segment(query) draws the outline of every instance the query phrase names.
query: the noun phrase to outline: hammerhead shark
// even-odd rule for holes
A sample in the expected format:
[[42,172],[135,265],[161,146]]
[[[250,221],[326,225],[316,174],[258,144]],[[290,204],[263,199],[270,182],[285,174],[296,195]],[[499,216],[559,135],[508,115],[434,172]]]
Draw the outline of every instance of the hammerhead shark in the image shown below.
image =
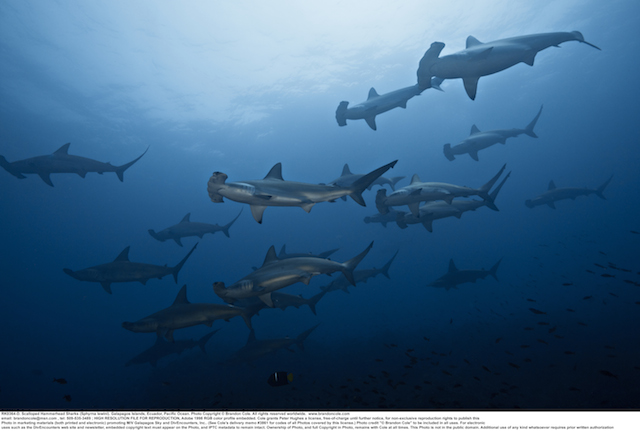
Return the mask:
[[355,282],[353,271],[374,245],[372,241],[365,250],[353,258],[343,263],[332,261],[328,259],[313,257],[299,257],[284,259],[279,259],[276,255],[274,246],[270,247],[265,258],[263,265],[259,268],[228,287],[222,282],[214,282],[213,287],[214,293],[220,297],[226,302],[233,303],[238,300],[253,297],[257,297],[270,307],[275,307],[270,293],[298,282],[308,285],[313,276],[321,274],[331,274],[338,271],[342,272],[353,286]]
[[328,258],[332,254],[340,249],[332,249],[318,254],[308,253],[287,253],[286,248],[286,243],[281,248],[278,254],[278,259],[284,259],[298,257],[311,257]]
[[462,214],[467,211],[474,211],[479,207],[486,206],[495,211],[499,211],[495,204],[495,200],[498,194],[511,173],[510,171],[497,187],[489,194],[489,199],[479,201],[474,199],[466,200],[453,200],[451,204],[441,201],[434,201],[428,202],[419,208],[419,216],[417,217],[412,214],[403,213],[398,215],[396,221],[397,225],[402,229],[407,228],[409,224],[422,224],[429,232],[433,232],[432,222],[435,220],[453,216],[457,218],[461,218]]
[[322,291],[310,298],[305,298],[300,295],[294,295],[288,294],[276,291],[270,293],[273,304],[272,308],[256,297],[252,297],[236,302],[237,305],[245,309],[250,316],[257,314],[263,309],[267,308],[270,309],[279,309],[284,310],[289,307],[298,308],[303,305],[307,305],[315,316],[316,314],[316,306],[317,304],[327,292],[326,291]]
[[187,298],[186,285],[183,285],[171,306],[148,316],[135,322],[123,322],[122,327],[130,331],[138,333],[149,333],[154,332],[160,337],[165,337],[169,342],[174,342],[173,334],[174,330],[203,324],[210,327],[215,320],[223,320],[227,321],[232,318],[237,316],[241,316],[250,330],[252,326],[250,318],[243,308],[225,304],[199,303],[190,303]]
[[525,201],[525,205],[530,208],[541,205],[548,205],[551,209],[556,209],[555,202],[560,200],[569,199],[575,200],[576,197],[581,196],[587,196],[591,194],[594,194],[602,199],[606,199],[603,192],[612,179],[613,175],[601,185],[597,189],[580,188],[557,188],[553,180],[549,182],[548,190],[535,198]]
[[106,172],[115,172],[122,183],[124,172],[141,158],[148,151],[148,147],[142,155],[130,162],[120,166],[114,166],[109,163],[105,163],[83,157],[68,154],[68,149],[71,143],[67,143],[50,155],[40,156],[30,158],[13,162],[9,162],[2,156],[0,156],[0,164],[6,171],[20,179],[27,178],[22,174],[38,174],[45,183],[53,187],[50,177],[51,173],[75,173],[84,178],[88,172],[96,172],[99,174]]
[[205,234],[209,233],[214,234],[220,230],[229,238],[229,229],[238,218],[242,212],[242,209],[239,214],[230,222],[224,226],[220,226],[217,224],[211,224],[199,222],[190,222],[190,213],[186,214],[180,222],[157,233],[152,229],[147,230],[151,236],[157,240],[163,242],[172,238],[179,246],[183,246],[181,239],[182,237],[197,236],[200,238]]
[[502,259],[501,259],[489,270],[458,270],[455,265],[452,258],[450,259],[448,272],[444,275],[433,282],[428,286],[437,287],[443,287],[447,290],[453,288],[457,288],[457,285],[470,282],[474,283],[479,279],[484,279],[487,275],[491,275],[497,282],[498,280],[496,273],[499,265]]
[[172,274],[176,283],[178,282],[178,274],[186,261],[196,248],[197,242],[186,256],[174,267],[161,266],[152,264],[131,262],[128,257],[130,246],[127,246],[116,258],[113,262],[107,263],[76,271],[66,268],[62,269],[65,273],[80,281],[99,282],[106,292],[112,294],[110,283],[137,281],[145,285],[148,280],[152,278],[156,278],[160,279],[167,275]]
[[471,129],[470,136],[458,144],[452,147],[450,143],[444,144],[444,155],[451,161],[455,160],[455,155],[460,155],[468,153],[473,160],[478,161],[478,151],[489,147],[498,143],[505,144],[508,138],[516,137],[523,133],[534,138],[538,137],[533,130],[542,112],[542,106],[533,120],[523,129],[500,129],[481,132],[474,123]]
[[403,211],[399,211],[392,209],[388,209],[388,212],[385,214],[378,213],[370,216],[367,216],[363,219],[365,223],[369,224],[370,223],[380,223],[386,228],[388,223],[395,222],[398,218],[403,216],[407,213]]
[[206,353],[205,346],[209,340],[219,329],[210,332],[198,340],[196,341],[190,339],[176,340],[172,343],[168,342],[162,337],[157,337],[155,343],[149,348],[137,355],[126,363],[125,366],[135,365],[148,363],[154,367],[156,367],[158,361],[163,358],[175,354],[179,355],[184,351],[189,350],[197,346],[204,353]]
[[291,346],[295,344],[300,351],[304,351],[304,342],[309,335],[320,325],[318,324],[301,333],[295,338],[290,338],[270,339],[260,340],[256,339],[254,330],[251,330],[245,346],[238,350],[227,362],[232,363],[251,362],[273,353],[281,349],[285,349],[291,351]]
[[[411,184],[395,191],[388,196],[386,194],[386,189],[379,189],[376,196],[376,206],[380,214],[386,214],[391,206],[398,206],[407,205],[414,216],[419,217],[419,208],[420,202],[439,200],[443,200],[449,204],[457,197],[466,197],[474,195],[480,196],[484,199],[489,200],[489,191],[505,169],[506,163],[495,176],[485,184],[477,189],[445,183],[437,182],[422,182],[416,173],[412,178]],[[490,201],[486,205],[491,206]]]
[[[391,257],[387,263],[380,268],[374,268],[358,270],[353,272],[355,284],[362,283],[366,283],[369,278],[373,278],[380,274],[384,275],[388,279],[390,279],[389,272],[390,267],[399,252],[397,250],[396,253]],[[351,284],[344,275],[340,274],[337,278],[328,285],[321,287],[322,291],[326,293],[332,291],[341,290],[346,293],[350,293],[347,287]]]
[[425,89],[430,88],[432,84],[432,78],[450,79],[461,78],[469,98],[475,100],[479,77],[490,75],[506,69],[522,62],[533,67],[536,54],[545,49],[552,46],[558,47],[561,43],[569,41],[578,41],[600,50],[597,46],[585,41],[583,35],[577,31],[571,32],[558,32],[534,34],[508,38],[485,43],[481,42],[473,36],[469,36],[466,41],[466,49],[443,57],[438,57],[445,46],[443,42],[433,42],[420,61],[417,73],[419,87]]
[[263,213],[268,206],[299,206],[308,213],[317,202],[330,202],[347,195],[360,205],[366,206],[362,193],[371,183],[396,164],[396,160],[365,175],[347,187],[287,181],[283,180],[281,163],[276,163],[263,180],[254,180],[226,183],[228,175],[221,172],[214,172],[210,178],[207,187],[210,199],[215,203],[222,203],[224,197],[234,201],[249,204],[254,218],[258,223],[262,223]]

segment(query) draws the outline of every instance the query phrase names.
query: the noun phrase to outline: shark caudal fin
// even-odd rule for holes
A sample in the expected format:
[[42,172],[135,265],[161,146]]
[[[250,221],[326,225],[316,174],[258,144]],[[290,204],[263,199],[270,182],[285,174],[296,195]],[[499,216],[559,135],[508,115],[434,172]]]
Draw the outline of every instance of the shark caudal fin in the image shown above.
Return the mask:
[[198,244],[197,242],[193,247],[188,253],[176,266],[172,268],[172,272],[175,282],[178,283],[178,274],[182,267],[186,261],[196,248]]
[[604,189],[606,188],[612,179],[613,178],[613,174],[609,179],[595,190],[595,194],[602,199],[605,199],[606,201],[606,197],[603,194]]
[[224,236],[230,237],[229,233],[229,229],[239,217],[242,213],[243,209],[241,209],[241,210],[237,216],[230,222],[224,226],[221,227],[222,232],[226,235]]
[[115,172],[117,175],[120,181],[123,182],[123,175],[126,170],[135,163],[141,158],[145,155],[149,148],[148,146],[147,149],[138,157],[132,161],[126,164],[116,167],[115,168]]
[[[217,329],[213,331],[200,338],[197,342],[198,347],[200,348],[202,352],[206,354],[206,351],[205,346],[211,337],[221,329]],[[161,339],[163,338],[158,338]]]
[[538,137],[534,132],[533,130],[541,114],[543,108],[542,104],[541,107],[538,113],[532,121],[528,124],[524,130],[524,133],[531,137],[535,138],[539,138]]
[[386,204],[385,201],[387,196],[386,193],[386,188],[382,188],[377,191],[376,195],[376,199],[375,201],[376,207],[380,214],[385,214],[389,213],[389,208]]
[[417,83],[421,89],[427,89],[432,87],[432,77],[434,76],[431,69],[437,60],[442,50],[445,46],[445,44],[441,42],[434,42],[425,53],[419,62],[419,66],[417,70]]
[[577,31],[572,31],[571,34],[575,36],[575,40],[580,41],[578,42],[584,43],[596,49],[601,50],[600,48],[590,43],[585,41],[583,36],[581,32]]
[[20,179],[22,179],[26,178],[25,176],[18,172],[14,172],[11,168],[11,163],[6,160],[5,157],[0,155],[0,166],[6,170],[8,172],[16,177]]
[[455,157],[452,151],[450,142],[444,145],[443,150],[444,154],[447,159],[451,161],[455,160]]
[[484,199],[492,202],[491,198],[489,194],[489,191],[502,174],[506,167],[506,164],[504,164],[497,174],[481,187],[478,190],[478,195]]
[[349,196],[357,203],[362,206],[366,206],[366,205],[362,196],[362,192],[367,189],[367,187],[388,170],[396,165],[397,160],[395,160],[361,177],[357,180],[348,188],[350,191]]
[[390,184],[389,184],[392,190],[395,191],[395,185],[401,180],[405,178],[405,176],[396,176],[398,177],[393,177],[389,178]]
[[396,252],[390,260],[380,269],[380,273],[381,273],[388,279],[390,279],[390,277],[388,273],[388,271],[392,263],[396,257],[398,253],[398,251],[396,251]]
[[322,290],[321,292],[317,294],[310,298],[308,303],[307,304],[315,316],[316,314],[317,316],[315,306],[319,301],[327,292],[326,290]]
[[342,272],[350,283],[355,286],[355,278],[354,280],[353,272],[356,267],[372,248],[374,242],[372,241],[369,245],[365,250],[355,257],[343,263],[343,267]]
[[509,172],[501,182],[489,195],[489,199],[484,201],[485,205],[486,206],[495,211],[499,211],[499,210],[495,204],[495,200],[502,187],[511,174],[511,172]]
[[300,350],[304,352],[304,346],[303,344],[306,339],[319,325],[320,324],[318,324],[313,327],[307,330],[300,334],[296,337],[295,343]]
[[336,111],[336,118],[338,125],[342,127],[347,125],[346,118],[346,114],[348,107],[349,102],[347,101],[341,101]]
[[496,274],[498,267],[501,262],[502,258],[498,260],[489,271],[489,274],[497,281],[499,281]]

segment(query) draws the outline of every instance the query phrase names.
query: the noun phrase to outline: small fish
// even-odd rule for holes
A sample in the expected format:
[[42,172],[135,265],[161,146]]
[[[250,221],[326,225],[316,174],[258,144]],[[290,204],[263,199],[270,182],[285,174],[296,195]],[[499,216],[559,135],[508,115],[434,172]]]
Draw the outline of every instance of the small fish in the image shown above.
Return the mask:
[[603,273],[602,275],[601,273],[601,277],[608,278],[615,278],[615,276],[607,273]]
[[375,362],[381,362],[384,360],[377,358],[373,360],[377,361]]
[[496,344],[500,342],[502,339],[502,337],[500,337],[496,339],[495,342]]
[[452,374],[445,370],[441,370],[443,374],[450,376],[452,376]]
[[478,381],[481,381],[480,378],[476,377],[478,376],[473,376],[474,379]]
[[530,331],[534,329],[535,328],[529,327],[525,327],[524,330]]
[[534,303],[538,301],[535,300],[530,298],[525,299],[530,302],[534,302]]
[[587,324],[579,321],[577,323],[582,326],[588,326]]
[[537,323],[539,324],[537,325],[541,325],[546,326],[551,324],[548,322],[541,321]]
[[67,384],[67,382],[65,378],[54,378],[53,381],[54,382],[61,384]]
[[64,395],[63,398],[64,399],[68,402],[71,402],[71,396],[69,395]]
[[537,341],[543,344],[547,345],[549,344],[545,341],[541,339],[537,339]]
[[599,251],[599,253],[606,256],[606,253],[602,252],[604,251]]
[[531,346],[529,345],[520,345],[520,348],[528,348]]
[[564,286],[571,286],[574,284],[571,282],[566,282],[561,284]]
[[486,366],[482,365],[482,367],[485,371],[490,372],[491,372]]
[[611,296],[618,297],[619,297],[619,296],[612,292],[608,292]]
[[573,312],[575,312],[575,310],[568,308],[567,307],[566,311]]
[[596,263],[594,263],[594,265],[600,268],[606,269],[606,267],[600,264]]
[[542,315],[546,315],[547,313],[543,311],[533,308],[529,308],[530,311],[535,314]]
[[600,373],[605,376],[615,378],[616,378],[617,380],[618,376],[606,370],[599,370]]
[[584,300],[592,299],[593,297],[592,295],[588,295],[588,296],[583,297],[583,301]]
[[465,363],[467,363],[468,365],[472,365],[471,364],[467,359],[463,359]]
[[592,274],[595,274],[595,272],[588,269],[585,271]]
[[555,326],[551,328],[548,331],[548,333],[552,333],[556,331],[557,327],[558,326]]
[[514,368],[518,369],[521,367],[516,364],[509,362],[508,361],[508,365],[509,365]]
[[571,391],[580,391],[580,389],[575,387],[569,387],[568,389]]
[[532,361],[532,359],[528,358],[524,358],[523,361],[527,363],[533,362]]
[[163,384],[161,385],[166,386],[170,386],[170,382],[166,381],[165,381],[161,383]]
[[564,354],[569,355],[573,355],[576,353],[573,351],[565,351]]
[[630,233],[635,234],[640,234],[639,232],[632,230],[630,230]]
[[605,345],[604,348],[608,349],[613,350],[616,348],[614,347],[609,345]]
[[428,338],[425,336],[423,336],[423,339],[426,341],[430,341],[430,338]]
[[388,346],[393,347],[397,347],[397,344],[391,344]]

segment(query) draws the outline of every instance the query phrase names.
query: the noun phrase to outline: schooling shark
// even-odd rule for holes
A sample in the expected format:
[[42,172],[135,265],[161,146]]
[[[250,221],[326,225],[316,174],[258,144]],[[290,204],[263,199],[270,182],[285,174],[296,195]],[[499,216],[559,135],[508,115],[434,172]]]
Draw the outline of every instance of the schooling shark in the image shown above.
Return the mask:
[[571,32],[558,32],[534,34],[514,37],[483,43],[471,35],[466,39],[466,49],[443,57],[438,57],[445,46],[443,42],[433,42],[420,61],[417,73],[419,87],[425,89],[432,87],[432,78],[451,79],[462,78],[465,89],[470,99],[475,100],[479,77],[490,75],[504,70],[522,62],[533,67],[536,54],[545,49],[553,46],[558,47],[561,43],[569,41],[578,41],[600,50],[597,46],[585,41],[583,35],[577,31]]
[[175,354],[179,355],[184,351],[192,349],[197,346],[204,353],[206,353],[205,346],[209,339],[220,329],[217,329],[207,334],[198,340],[187,339],[181,340],[176,340],[172,343],[168,342],[162,337],[157,337],[155,343],[149,348],[137,355],[126,363],[125,366],[136,365],[148,363],[155,368],[158,361],[163,358]]
[[127,246],[116,258],[113,262],[107,263],[76,271],[66,268],[62,269],[65,273],[78,280],[82,281],[99,282],[106,292],[110,294],[112,293],[110,285],[117,282],[139,282],[145,285],[148,280],[154,278],[160,279],[169,274],[173,275],[175,282],[178,283],[178,274],[186,261],[196,248],[197,242],[186,256],[174,267],[162,266],[144,263],[131,262],[128,257],[130,246]]
[[0,156],[0,164],[6,171],[20,179],[26,178],[23,174],[38,174],[47,185],[54,187],[50,177],[51,173],[74,173],[84,178],[88,172],[96,172],[99,174],[106,172],[115,172],[122,183],[123,175],[126,170],[140,159],[148,150],[148,148],[138,157],[132,161],[120,166],[116,166],[87,158],[68,154],[68,149],[71,143],[67,143],[50,155],[38,156],[13,162],[9,162],[2,156]]
[[152,229],[147,230],[150,235],[157,240],[163,242],[171,239],[175,241],[179,246],[183,246],[181,239],[185,237],[194,236],[203,237],[203,235],[209,233],[214,234],[219,231],[223,232],[229,238],[229,229],[238,218],[242,212],[242,209],[239,214],[230,222],[224,226],[220,226],[217,224],[211,224],[199,222],[190,222],[190,212],[177,224],[169,227],[157,233]]
[[[354,174],[351,172],[348,164],[345,164],[340,177],[330,182],[329,185],[336,185],[342,187],[349,187],[356,181],[364,176],[364,174]],[[375,185],[379,185],[382,187],[386,184],[388,184],[392,190],[395,190],[395,186],[397,182],[406,177],[400,176],[390,178],[386,178],[381,176],[380,176],[366,188],[369,190]],[[346,196],[343,196],[341,199],[346,200]]]
[[487,275],[491,275],[497,282],[498,280],[496,273],[499,265],[502,259],[501,259],[489,270],[458,270],[453,261],[453,259],[450,259],[448,272],[444,275],[433,282],[428,286],[437,287],[443,287],[447,290],[453,288],[457,288],[457,285],[470,282],[474,283],[479,279],[484,279]]
[[275,307],[270,293],[298,282],[308,285],[313,276],[321,274],[331,274],[335,272],[342,272],[352,285],[355,285],[354,270],[374,245],[372,241],[367,248],[357,256],[343,263],[316,257],[300,257],[280,259],[276,256],[275,249],[272,245],[268,251],[262,266],[228,287],[222,282],[214,282],[213,287],[214,293],[228,303],[233,303],[241,299],[257,297],[270,307]]
[[557,188],[553,180],[550,181],[547,191],[533,199],[526,200],[525,205],[529,208],[534,208],[535,206],[546,205],[553,209],[556,209],[555,202],[560,200],[569,199],[575,200],[579,196],[587,196],[591,194],[594,194],[602,199],[606,199],[603,192],[612,179],[613,175],[596,189],[567,187],[569,188]]
[[523,133],[534,138],[538,137],[533,130],[542,112],[542,105],[539,112],[529,124],[523,129],[500,129],[481,132],[474,123],[471,129],[470,136],[458,144],[452,147],[450,143],[444,144],[444,153],[447,159],[451,161],[455,160],[455,155],[469,154],[473,160],[478,161],[478,151],[489,147],[499,143],[505,145],[508,138],[516,137]]
[[222,203],[224,197],[237,202],[249,204],[254,218],[258,223],[262,223],[263,213],[268,206],[299,206],[308,213],[317,202],[331,202],[344,196],[349,196],[360,205],[366,206],[362,193],[371,183],[396,164],[396,160],[373,171],[361,177],[348,187],[287,181],[283,180],[281,163],[276,163],[263,180],[252,180],[226,183],[228,175],[221,172],[214,172],[208,182],[207,188],[211,201],[215,203]]
[[268,339],[260,340],[256,339],[254,330],[251,330],[245,346],[238,350],[226,363],[233,363],[252,362],[267,355],[272,354],[281,349],[293,351],[289,348],[295,344],[300,351],[304,351],[304,342],[309,335],[320,325],[318,324],[301,333],[295,338],[286,337],[277,339]]
[[203,324],[210,327],[215,320],[223,320],[227,321],[233,317],[240,316],[244,319],[245,323],[250,330],[252,326],[250,318],[243,308],[225,304],[199,303],[192,303],[187,300],[186,284],[180,290],[172,305],[135,322],[123,322],[122,327],[130,331],[140,333],[149,333],[154,332],[160,337],[165,337],[169,342],[174,342],[173,333],[176,329],[180,329]]

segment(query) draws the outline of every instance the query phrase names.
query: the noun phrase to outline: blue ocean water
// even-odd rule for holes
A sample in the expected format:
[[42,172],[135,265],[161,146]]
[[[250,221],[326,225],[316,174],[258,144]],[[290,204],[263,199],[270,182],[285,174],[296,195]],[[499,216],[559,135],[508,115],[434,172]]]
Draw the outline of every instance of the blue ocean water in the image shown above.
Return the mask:
[[[638,82],[638,3],[633,1],[465,2],[373,2],[346,4],[338,2],[233,2],[98,2],[9,0],[0,3],[0,152],[9,162],[50,154],[70,142],[69,153],[120,166],[149,151],[124,173],[123,183],[112,173],[52,174],[52,188],[34,174],[21,179],[0,171],[2,238],[2,354],[0,358],[0,408],[7,409],[480,409],[637,409],[640,404],[640,268]],[[246,364],[229,359],[248,342],[249,330],[240,318],[176,330],[175,340],[199,339],[217,328],[203,354],[197,347],[159,360],[157,364],[124,365],[157,342],[155,333],[133,333],[121,327],[170,306],[184,283],[191,302],[224,303],[212,291],[212,282],[234,283],[261,265],[269,248],[318,253],[338,247],[331,259],[342,263],[362,252],[372,240],[375,245],[357,269],[380,268],[398,251],[388,273],[340,291],[329,292],[317,303],[315,315],[308,307],[263,310],[251,319],[257,340],[292,338],[317,325],[300,350],[296,344]],[[401,230],[395,222],[364,224],[364,218],[376,214],[376,188],[364,192],[365,208],[349,200],[317,204],[308,214],[298,208],[268,207],[259,225],[244,203],[211,203],[206,186],[213,171],[225,172],[231,182],[262,178],[280,161],[284,180],[326,184],[339,176],[346,162],[354,173],[366,173],[396,159],[399,163],[383,176],[405,176],[396,187],[406,187],[414,173],[424,180],[480,187],[506,163],[510,176],[496,200],[499,212],[485,208],[434,222],[431,233],[418,224]],[[468,34],[484,42],[518,35],[575,30],[602,50],[572,41],[538,53],[533,67],[522,64],[479,80],[477,100],[469,100],[460,79],[445,80],[442,93],[430,88],[401,108],[379,115],[375,132],[362,120],[349,120],[346,128],[337,126],[334,113],[340,101],[363,102],[372,86],[381,94],[415,84],[417,63],[433,41],[445,42],[444,56],[463,49]],[[199,242],[175,282],[171,276],[142,283],[113,283],[111,296],[99,284],[75,280],[63,272],[110,262],[128,245],[130,261],[174,266]],[[544,109],[535,128],[537,139],[522,135],[480,152],[478,162],[463,154],[451,162],[443,156],[443,144],[463,141],[474,123],[481,130],[524,128],[543,105]],[[146,230],[164,230],[191,212],[191,220],[224,225],[243,210],[227,237],[221,233],[159,243]],[[559,187],[597,187],[613,175],[602,200],[593,195],[529,209],[523,203],[546,191],[551,179]],[[459,269],[488,269],[502,258],[497,275],[448,290],[427,286],[447,272],[451,258]],[[336,273],[280,290],[310,298],[339,277]],[[294,374],[292,383],[271,388],[266,379],[277,370]]]

